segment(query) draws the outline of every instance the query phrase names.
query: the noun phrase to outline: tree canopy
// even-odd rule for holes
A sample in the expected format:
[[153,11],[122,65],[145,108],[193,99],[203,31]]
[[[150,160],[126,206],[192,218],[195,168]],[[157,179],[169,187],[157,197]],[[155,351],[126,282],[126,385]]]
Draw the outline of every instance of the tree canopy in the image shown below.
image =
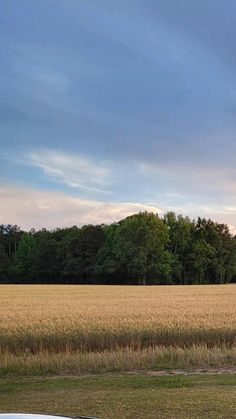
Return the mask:
[[211,220],[199,217],[196,221],[169,211],[162,219],[156,214],[145,212],[140,212],[110,225],[88,225],[81,227],[59,228],[51,231],[44,229],[37,231],[24,232],[16,225],[0,225],[0,282],[17,283],[59,283],[122,284],[203,284],[236,282],[236,237],[231,234],[227,225],[218,223]]

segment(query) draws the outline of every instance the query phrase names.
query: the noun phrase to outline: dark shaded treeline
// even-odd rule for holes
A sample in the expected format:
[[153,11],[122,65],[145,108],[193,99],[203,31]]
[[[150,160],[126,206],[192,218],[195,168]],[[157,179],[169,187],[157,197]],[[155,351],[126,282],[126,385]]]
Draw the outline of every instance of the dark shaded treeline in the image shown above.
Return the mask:
[[55,283],[156,284],[200,284],[236,282],[236,236],[232,236],[227,225],[200,218],[196,220],[169,212],[162,218],[152,213],[145,212],[130,216],[119,222],[109,225],[87,225],[80,228],[74,227],[49,231],[45,229],[38,231],[22,232],[18,226],[6,225],[0,225],[0,283]]

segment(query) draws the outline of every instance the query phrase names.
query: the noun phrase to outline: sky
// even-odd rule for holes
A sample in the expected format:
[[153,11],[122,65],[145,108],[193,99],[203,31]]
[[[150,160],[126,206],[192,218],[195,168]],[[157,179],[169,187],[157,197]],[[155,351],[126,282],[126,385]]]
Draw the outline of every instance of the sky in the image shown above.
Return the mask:
[[52,228],[93,223],[108,223],[117,221],[133,213],[146,210],[162,215],[169,210],[194,218],[200,216],[229,224],[232,232],[236,234],[236,20],[236,2],[232,0],[43,0],[0,0],[0,223],[19,224],[23,229],[38,228]]

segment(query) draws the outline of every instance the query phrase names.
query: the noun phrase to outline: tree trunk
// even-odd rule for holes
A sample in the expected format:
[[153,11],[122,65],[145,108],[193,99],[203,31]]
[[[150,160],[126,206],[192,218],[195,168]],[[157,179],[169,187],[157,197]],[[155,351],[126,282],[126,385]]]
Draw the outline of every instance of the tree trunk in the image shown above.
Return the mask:
[[143,285],[147,285],[147,281],[146,274],[145,272],[142,283]]

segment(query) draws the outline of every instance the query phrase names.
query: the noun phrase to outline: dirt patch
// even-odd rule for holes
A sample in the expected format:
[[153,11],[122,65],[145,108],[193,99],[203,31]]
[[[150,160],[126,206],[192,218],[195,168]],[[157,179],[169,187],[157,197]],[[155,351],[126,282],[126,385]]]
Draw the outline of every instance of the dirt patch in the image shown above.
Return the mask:
[[207,375],[224,374],[236,374],[236,367],[228,367],[222,368],[224,367],[220,368],[210,368],[206,369],[200,368],[189,370],[176,369],[172,370],[165,370],[149,371],[145,371],[146,374],[155,376],[178,375],[201,375],[209,374]]
[[34,377],[30,376],[29,377],[25,376],[23,377],[30,380],[35,381],[41,380],[66,379],[87,378],[97,376],[108,376],[108,377],[116,375],[140,375],[161,376],[182,375],[186,376],[195,375],[205,375],[236,374],[236,367],[223,367],[219,368],[200,368],[185,370],[181,369],[163,370],[140,370],[117,372],[109,372],[96,374],[96,373],[81,374],[81,375],[76,374],[60,375],[42,376],[38,376]]

